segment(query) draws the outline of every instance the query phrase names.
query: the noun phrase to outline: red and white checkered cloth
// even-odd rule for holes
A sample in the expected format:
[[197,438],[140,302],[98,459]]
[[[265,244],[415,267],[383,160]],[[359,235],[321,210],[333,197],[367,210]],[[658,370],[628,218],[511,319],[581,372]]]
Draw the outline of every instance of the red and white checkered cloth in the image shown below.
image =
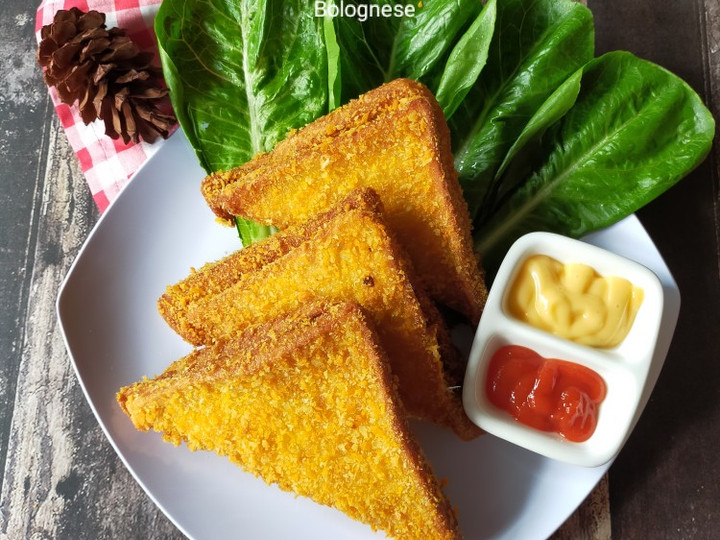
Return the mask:
[[[100,119],[86,126],[81,119],[77,105],[69,106],[60,102],[55,88],[50,88],[49,92],[60,121],[77,156],[96,204],[102,213],[112,203],[137,169],[160,148],[164,141],[161,137],[151,144],[144,142],[125,144],[120,140],[114,140],[104,134],[104,124]],[[35,30],[38,43],[42,26],[52,23],[56,11],[76,7],[84,11],[95,10],[106,13],[106,28],[120,27],[127,30],[127,35],[144,50],[154,50],[157,58],[157,46],[153,25],[154,19],[162,0],[44,0],[37,10]]]

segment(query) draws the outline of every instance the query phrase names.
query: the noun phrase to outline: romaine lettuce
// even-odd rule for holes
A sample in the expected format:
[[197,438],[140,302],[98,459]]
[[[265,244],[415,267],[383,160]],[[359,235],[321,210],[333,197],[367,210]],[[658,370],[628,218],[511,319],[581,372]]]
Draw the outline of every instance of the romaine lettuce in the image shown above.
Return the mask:
[[[300,127],[352,98],[398,76],[419,79],[435,93],[449,121],[459,179],[474,220],[476,247],[491,266],[514,238],[529,230],[550,230],[577,237],[619,220],[651,200],[692,170],[708,153],[714,133],[714,120],[696,93],[680,79],[665,70],[626,53],[612,53],[592,61],[594,36],[592,15],[586,7],[571,0],[431,0],[418,3],[415,17],[370,18],[364,22],[348,17],[315,17],[313,0],[164,0],[155,22],[165,76],[175,112],[202,165],[208,172],[240,165],[259,152],[270,150],[290,129]],[[271,234],[271,229],[243,220],[236,223],[245,244]],[[394,6],[407,3],[396,0],[344,0],[346,4],[374,3]]]

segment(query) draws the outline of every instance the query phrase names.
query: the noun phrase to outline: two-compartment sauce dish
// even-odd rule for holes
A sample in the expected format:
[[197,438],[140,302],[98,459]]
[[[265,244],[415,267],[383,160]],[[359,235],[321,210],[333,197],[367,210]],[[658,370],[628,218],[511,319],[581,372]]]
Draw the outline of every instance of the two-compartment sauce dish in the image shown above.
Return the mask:
[[509,250],[495,278],[472,346],[464,383],[463,402],[468,417],[487,432],[548,457],[576,465],[592,467],[604,464],[617,454],[630,431],[645,385],[657,340],[663,308],[663,289],[657,276],[642,265],[592,245],[552,233],[531,233],[520,238]]

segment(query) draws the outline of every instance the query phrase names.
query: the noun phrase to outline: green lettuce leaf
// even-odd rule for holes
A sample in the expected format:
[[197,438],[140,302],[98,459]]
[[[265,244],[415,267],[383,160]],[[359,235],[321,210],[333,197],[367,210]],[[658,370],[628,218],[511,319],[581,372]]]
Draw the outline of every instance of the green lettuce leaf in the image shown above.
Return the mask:
[[[551,231],[574,237],[578,237],[616,222],[639,209],[673,185],[703,161],[711,148],[715,127],[712,116],[696,93],[682,80],[663,68],[625,52],[612,52],[592,61],[583,69],[577,100],[562,118],[547,130],[536,155],[539,159],[527,177],[504,179],[519,188],[508,194],[491,219],[476,232],[476,249],[483,253],[485,262],[492,268],[497,265],[511,243],[521,235],[531,231]],[[509,166],[506,176],[513,170]]]
[[496,0],[488,0],[482,11],[453,48],[445,65],[435,94],[438,101],[448,119],[452,116],[475,83],[486,63],[492,36],[494,32],[497,11]]
[[[315,17],[315,0],[164,0],[155,23],[163,68],[175,112],[204,169],[209,172],[234,167],[271,148],[292,129],[303,126],[350,99],[397,77],[410,77],[425,83],[436,95],[449,121],[457,170],[474,221],[476,246],[490,267],[518,235],[531,230],[549,230],[576,237],[610,224],[641,207],[688,173],[706,156],[714,133],[714,121],[696,94],[681,80],[661,68],[626,53],[613,53],[592,61],[594,36],[592,15],[586,7],[571,0],[443,0],[430,0],[416,7],[415,17],[372,17],[364,22],[348,17]],[[245,245],[273,233],[273,229],[241,219],[235,221]],[[404,6],[411,3],[398,0],[346,0],[344,4]]]
[[443,65],[443,61],[484,7],[479,0],[427,1],[420,7],[411,2],[388,0],[346,0],[346,4],[386,5],[416,5],[415,14],[411,17],[374,17],[362,22],[355,18],[337,17],[335,21],[341,52],[341,62],[343,77],[343,100],[347,101],[388,81],[401,77],[405,77],[428,82],[434,70]]
[[506,155],[532,116],[560,84],[593,57],[594,45],[594,31],[592,15],[586,7],[570,0],[498,0],[496,22],[487,62],[480,76],[455,113],[450,122],[455,158],[455,164],[473,219],[483,207],[491,206],[486,194],[493,192],[493,180]]
[[273,226],[268,226],[259,224],[250,220],[239,217],[235,217],[235,225],[239,236],[242,242],[243,246],[246,246],[259,241],[270,236],[278,230]]
[[[326,21],[315,18],[311,0],[164,0],[155,19],[155,26],[164,73],[174,110],[206,173],[227,169],[243,164],[259,152],[268,151],[292,129],[301,127],[325,113],[340,102],[339,53],[336,41],[326,48],[326,38],[334,39],[332,28],[328,31]],[[268,227],[244,220],[236,223],[244,245],[272,233]]]
[[[492,188],[487,197],[488,203],[480,217],[489,219],[509,192],[513,191],[530,176],[532,160],[541,152],[540,143],[545,132],[566,114],[575,103],[579,94],[584,66],[560,85],[540,107],[528,122],[508,152],[493,179]],[[476,220],[476,225],[482,225],[483,220]]]
[[[342,104],[342,79],[340,59],[340,48],[332,17],[329,14],[324,17],[323,26],[324,38],[327,52],[328,70],[328,111],[332,111]],[[327,4],[332,5],[335,3],[331,0]]]
[[259,152],[268,151],[293,128],[301,127],[328,111],[328,53],[325,48],[323,18],[315,19],[311,0],[164,0],[156,17],[155,24],[163,66],[173,105],[179,120],[206,171],[210,172],[233,167],[246,162]]

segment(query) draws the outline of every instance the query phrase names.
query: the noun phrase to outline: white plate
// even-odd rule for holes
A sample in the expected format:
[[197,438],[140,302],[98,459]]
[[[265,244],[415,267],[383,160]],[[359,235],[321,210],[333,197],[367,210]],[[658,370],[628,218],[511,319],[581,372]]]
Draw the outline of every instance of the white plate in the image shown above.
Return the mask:
[[[166,286],[184,277],[191,267],[213,260],[239,247],[234,230],[217,225],[199,192],[199,183],[204,175],[184,135],[179,130],[145,165],[98,222],[73,265],[61,289],[57,305],[60,324],[77,375],[89,403],[112,445],[135,478],[166,515],[189,537],[200,540],[241,536],[245,538],[356,539],[376,537],[371,529],[331,509],[271,487],[216,455],[165,444],[157,433],[138,433],[117,405],[114,395],[121,386],[160,372],[191,348],[169,329],[157,313],[155,302]],[[609,465],[590,469],[561,464],[487,435],[465,444],[444,430],[420,423],[413,426],[438,475],[450,480],[446,491],[458,511],[459,522],[466,538],[545,538],[561,525],[593,488]],[[676,284],[649,237],[634,216],[587,238],[590,242],[640,262],[654,271],[662,281],[666,298],[661,333],[642,403],[646,402],[666,356],[679,311],[679,295]]]

